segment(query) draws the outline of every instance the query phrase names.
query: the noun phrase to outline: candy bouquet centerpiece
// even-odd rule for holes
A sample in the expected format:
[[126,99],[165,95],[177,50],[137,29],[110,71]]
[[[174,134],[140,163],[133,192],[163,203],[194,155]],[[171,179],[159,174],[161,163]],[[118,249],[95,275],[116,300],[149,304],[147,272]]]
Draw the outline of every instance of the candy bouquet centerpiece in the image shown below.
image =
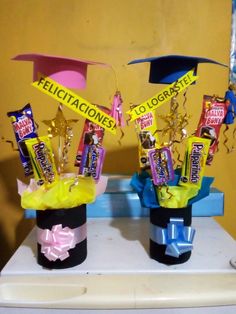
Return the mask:
[[[169,55],[168,56],[156,57],[131,61],[130,64],[150,62],[150,73],[149,82],[156,84],[168,84],[166,88],[153,97],[139,105],[132,105],[129,111],[130,120],[134,122],[139,144],[139,159],[140,171],[133,175],[131,184],[139,196],[142,206],[150,208],[150,257],[167,265],[183,263],[190,259],[195,231],[192,225],[192,204],[205,197],[210,193],[210,186],[215,178],[204,176],[205,166],[211,164],[218,148],[220,128],[223,123],[228,123],[225,119],[229,106],[225,98],[204,95],[202,113],[196,130],[189,136],[187,130],[188,122],[190,117],[186,108],[187,97],[186,95],[187,87],[195,83],[198,78],[196,75],[198,63],[211,63],[217,65],[225,66],[211,59],[187,56]],[[170,109],[168,115],[158,114],[159,120],[158,126],[154,111],[166,102],[170,102]],[[181,91],[184,95],[182,107],[179,101]],[[159,127],[161,121],[165,125],[161,128]],[[181,151],[184,147],[183,157],[181,159]]]
[[[121,112],[122,99],[119,92],[115,93],[111,109],[103,106],[94,105],[83,99],[68,88],[81,89],[85,88],[87,65],[105,65],[103,63],[36,54],[17,55],[14,60],[30,61],[34,62],[34,69],[33,86],[57,100],[59,104],[55,118],[42,121],[48,128],[48,135],[40,135],[40,129],[34,119],[31,105],[27,104],[21,110],[7,112],[11,120],[16,139],[21,161],[24,169],[25,176],[31,179],[28,185],[18,180],[18,189],[21,196],[21,208],[36,210],[37,240],[38,255],[37,260],[40,265],[50,269],[71,267],[80,264],[86,259],[87,253],[86,204],[94,202],[97,195],[103,193],[106,187],[106,178],[101,175],[105,154],[105,150],[102,145],[105,130],[115,132],[116,125],[120,124],[122,119]],[[74,173],[65,173],[65,167],[68,162],[68,152],[73,138],[72,125],[78,121],[76,119],[66,120],[63,113],[63,104],[85,117],[85,121],[74,163],[78,170]],[[52,142],[53,138],[58,139],[55,151]]]

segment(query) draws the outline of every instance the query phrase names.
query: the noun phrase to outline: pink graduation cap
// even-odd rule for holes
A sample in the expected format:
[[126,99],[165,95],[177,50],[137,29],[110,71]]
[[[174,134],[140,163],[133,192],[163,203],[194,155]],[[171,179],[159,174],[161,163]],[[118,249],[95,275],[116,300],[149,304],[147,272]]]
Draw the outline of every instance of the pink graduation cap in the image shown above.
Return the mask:
[[60,84],[68,88],[83,89],[87,86],[86,85],[87,69],[88,65],[97,65],[108,66],[107,64],[98,62],[76,59],[54,56],[39,54],[21,54],[16,56],[11,60],[26,61],[31,61],[34,63],[33,74],[33,81],[38,81],[38,73],[51,78]]

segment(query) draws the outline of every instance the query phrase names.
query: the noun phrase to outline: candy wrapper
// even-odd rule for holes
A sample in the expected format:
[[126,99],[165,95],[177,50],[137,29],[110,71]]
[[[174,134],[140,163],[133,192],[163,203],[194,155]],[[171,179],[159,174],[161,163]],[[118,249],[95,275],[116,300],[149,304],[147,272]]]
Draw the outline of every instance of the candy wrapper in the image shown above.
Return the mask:
[[[103,128],[87,119],[86,118],[84,125],[83,131],[80,140],[76,155],[75,164],[75,166],[80,167],[81,161],[82,156],[85,145],[94,145],[101,146],[103,141],[105,129]],[[107,108],[103,106],[98,106],[99,108],[100,109],[109,114],[110,110]]]
[[135,120],[136,131],[138,136],[139,144],[138,143],[139,157],[139,164],[141,168],[149,168],[150,166],[149,157],[148,152],[152,149],[156,148],[158,146],[159,140],[157,132],[157,129],[156,120],[153,112],[148,112],[150,113],[146,114],[139,118]]
[[151,170],[154,185],[161,185],[165,184],[174,179],[174,173],[172,159],[170,149],[167,147],[162,147],[164,148],[150,150],[149,153],[149,159]]
[[195,135],[199,137],[210,139],[211,141],[209,152],[207,159],[207,165],[210,165],[212,163],[214,154],[217,152],[219,140],[219,133],[227,112],[227,106],[224,99],[218,97],[208,96],[204,95],[203,99],[203,103],[202,112]]
[[28,104],[19,110],[6,113],[8,117],[10,117],[15,135],[16,140],[19,150],[20,157],[24,170],[25,175],[28,176],[32,174],[33,174],[33,170],[28,151],[25,144],[25,140],[28,139],[37,137],[36,127],[34,122],[32,110],[30,104]]
[[54,159],[50,140],[48,136],[42,136],[44,137],[39,137],[32,139],[26,140],[25,143],[27,147],[32,165],[33,165],[33,170],[35,178],[39,185],[46,183],[51,183],[57,180],[58,176],[56,167]]
[[100,178],[100,177],[105,156],[105,150],[103,147],[99,147],[95,145],[85,145],[82,156],[82,158],[79,171],[81,175],[88,176],[92,176],[97,182]]
[[183,186],[192,187],[196,186],[199,190],[200,189],[203,177],[205,167],[208,155],[210,144],[211,144],[210,139],[206,139],[192,136],[188,138],[187,145],[184,161],[182,167],[181,177],[179,184]]

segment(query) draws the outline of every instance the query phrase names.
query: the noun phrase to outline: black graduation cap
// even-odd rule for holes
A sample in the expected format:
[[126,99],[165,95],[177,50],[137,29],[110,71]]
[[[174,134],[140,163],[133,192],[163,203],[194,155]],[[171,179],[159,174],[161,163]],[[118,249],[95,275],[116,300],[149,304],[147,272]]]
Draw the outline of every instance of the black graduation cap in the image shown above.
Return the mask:
[[130,62],[127,64],[133,64],[146,62],[150,62],[150,69],[149,82],[158,84],[170,84],[176,81],[188,72],[193,69],[196,76],[197,71],[197,67],[199,63],[211,63],[227,67],[227,65],[218,62],[211,59],[206,58],[189,56],[177,55],[164,55],[166,56],[143,58],[145,59],[137,59]]

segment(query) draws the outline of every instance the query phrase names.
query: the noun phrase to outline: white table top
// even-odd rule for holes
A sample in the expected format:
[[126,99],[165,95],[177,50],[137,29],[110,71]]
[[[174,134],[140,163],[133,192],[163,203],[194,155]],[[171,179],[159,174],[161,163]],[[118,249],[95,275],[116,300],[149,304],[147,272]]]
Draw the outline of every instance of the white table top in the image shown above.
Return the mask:
[[[220,227],[218,223],[212,218],[193,218],[192,227],[196,228],[196,233],[193,244],[194,246],[191,257],[186,263],[178,265],[168,266],[159,263],[149,258],[149,222],[147,218],[134,219],[130,218],[102,218],[96,219],[90,218],[88,221],[88,229],[87,233],[88,245],[88,254],[87,258],[82,264],[75,267],[63,270],[51,270],[49,275],[58,274],[86,274],[129,273],[135,273],[139,272],[144,273],[175,272],[211,272],[236,272],[229,263],[230,259],[236,255],[236,243],[232,237]],[[37,264],[36,257],[36,236],[35,229],[32,231],[12,257],[2,271],[1,275],[4,276],[21,274],[25,275],[32,274],[47,274],[50,272]]]
[[223,306],[235,312],[236,308],[236,269],[232,268],[229,262],[232,257],[236,255],[236,242],[211,218],[194,218],[192,225],[196,230],[196,236],[194,240],[194,249],[190,258],[186,263],[179,265],[167,266],[150,259],[148,254],[149,238],[149,222],[147,218],[136,219],[124,218],[104,218],[96,219],[90,218],[88,222],[88,256],[84,263],[73,268],[62,270],[47,270],[38,265],[35,258],[36,250],[36,239],[35,228],[30,234],[9,261],[2,271],[0,279],[0,306],[29,308],[68,309],[150,309],[185,308],[194,308]]

